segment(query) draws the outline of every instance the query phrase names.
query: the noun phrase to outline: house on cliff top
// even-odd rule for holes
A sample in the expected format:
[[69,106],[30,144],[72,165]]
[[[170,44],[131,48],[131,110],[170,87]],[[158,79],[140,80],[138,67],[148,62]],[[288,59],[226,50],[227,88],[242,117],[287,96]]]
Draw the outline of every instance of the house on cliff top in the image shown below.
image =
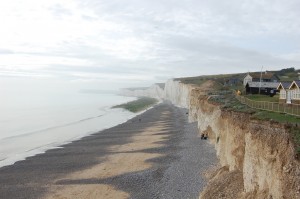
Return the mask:
[[270,95],[272,96],[276,94],[279,83],[275,82],[248,82],[245,87],[246,91],[246,94],[261,94]]
[[265,73],[249,73],[245,76],[243,81],[243,85],[246,86],[247,83],[250,82],[279,82],[280,80],[280,79],[276,74],[268,72],[263,72]]
[[300,80],[296,80],[292,82],[280,82],[280,83],[277,88],[280,92],[279,102],[291,104],[291,103],[296,104],[300,104]]
[[280,94],[279,97],[279,102],[284,103],[291,103],[291,94],[289,89],[291,85],[292,82],[280,82],[280,83],[277,88],[277,91],[278,89]]

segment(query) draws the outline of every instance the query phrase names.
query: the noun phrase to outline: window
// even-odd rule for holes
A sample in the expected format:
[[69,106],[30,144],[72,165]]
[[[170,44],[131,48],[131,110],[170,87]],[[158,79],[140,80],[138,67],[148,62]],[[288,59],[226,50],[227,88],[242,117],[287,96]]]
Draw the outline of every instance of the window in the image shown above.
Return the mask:
[[300,90],[298,89],[296,90],[295,91],[295,99],[300,99]]
[[300,90],[298,89],[293,90],[291,91],[292,99],[295,99],[300,100]]
[[280,89],[280,99],[286,99],[286,92],[283,88],[281,91]]

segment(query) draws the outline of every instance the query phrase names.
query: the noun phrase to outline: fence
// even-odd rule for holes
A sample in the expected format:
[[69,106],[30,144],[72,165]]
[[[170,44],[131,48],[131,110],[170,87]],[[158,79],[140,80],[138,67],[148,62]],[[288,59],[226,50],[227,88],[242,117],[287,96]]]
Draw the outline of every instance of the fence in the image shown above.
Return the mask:
[[270,111],[282,113],[284,113],[296,116],[300,116],[300,105],[294,104],[278,103],[274,102],[258,101],[251,100],[247,98],[242,96],[236,95],[236,97],[241,103],[246,105],[252,108]]

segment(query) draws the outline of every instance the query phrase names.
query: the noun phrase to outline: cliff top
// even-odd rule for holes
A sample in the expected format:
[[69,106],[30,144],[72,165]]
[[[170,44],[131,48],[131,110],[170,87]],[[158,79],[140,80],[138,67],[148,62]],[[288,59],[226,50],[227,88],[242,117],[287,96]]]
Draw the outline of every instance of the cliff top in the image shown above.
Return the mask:
[[[233,86],[235,87],[230,89],[239,89],[243,88],[241,86],[244,78],[248,73],[249,72],[246,73],[242,73],[226,74],[210,75],[206,75],[191,77],[174,78],[175,81],[179,81],[185,84],[201,85],[204,82],[208,80],[212,80],[217,82],[221,85],[226,86]],[[263,72],[268,72],[265,74],[271,75],[275,75],[282,81],[287,81],[298,80],[298,72],[300,72],[300,70],[296,70],[296,69],[292,67],[293,68],[287,68],[279,70],[269,71],[262,71]],[[261,71],[252,71],[251,74],[257,74],[260,78]]]

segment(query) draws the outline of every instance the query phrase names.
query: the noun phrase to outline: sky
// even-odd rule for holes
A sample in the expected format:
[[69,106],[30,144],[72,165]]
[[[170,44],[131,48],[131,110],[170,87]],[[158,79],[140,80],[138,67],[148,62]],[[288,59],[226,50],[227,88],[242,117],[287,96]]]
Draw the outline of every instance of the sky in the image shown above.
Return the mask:
[[262,66],[264,70],[273,70],[291,67],[300,68],[300,0],[231,0],[224,1],[214,0],[84,0],[0,0],[0,88],[24,85],[28,87],[58,87],[64,83],[78,89],[116,89],[121,87],[146,86],[156,82],[164,82],[168,79],[176,77],[260,71]]

